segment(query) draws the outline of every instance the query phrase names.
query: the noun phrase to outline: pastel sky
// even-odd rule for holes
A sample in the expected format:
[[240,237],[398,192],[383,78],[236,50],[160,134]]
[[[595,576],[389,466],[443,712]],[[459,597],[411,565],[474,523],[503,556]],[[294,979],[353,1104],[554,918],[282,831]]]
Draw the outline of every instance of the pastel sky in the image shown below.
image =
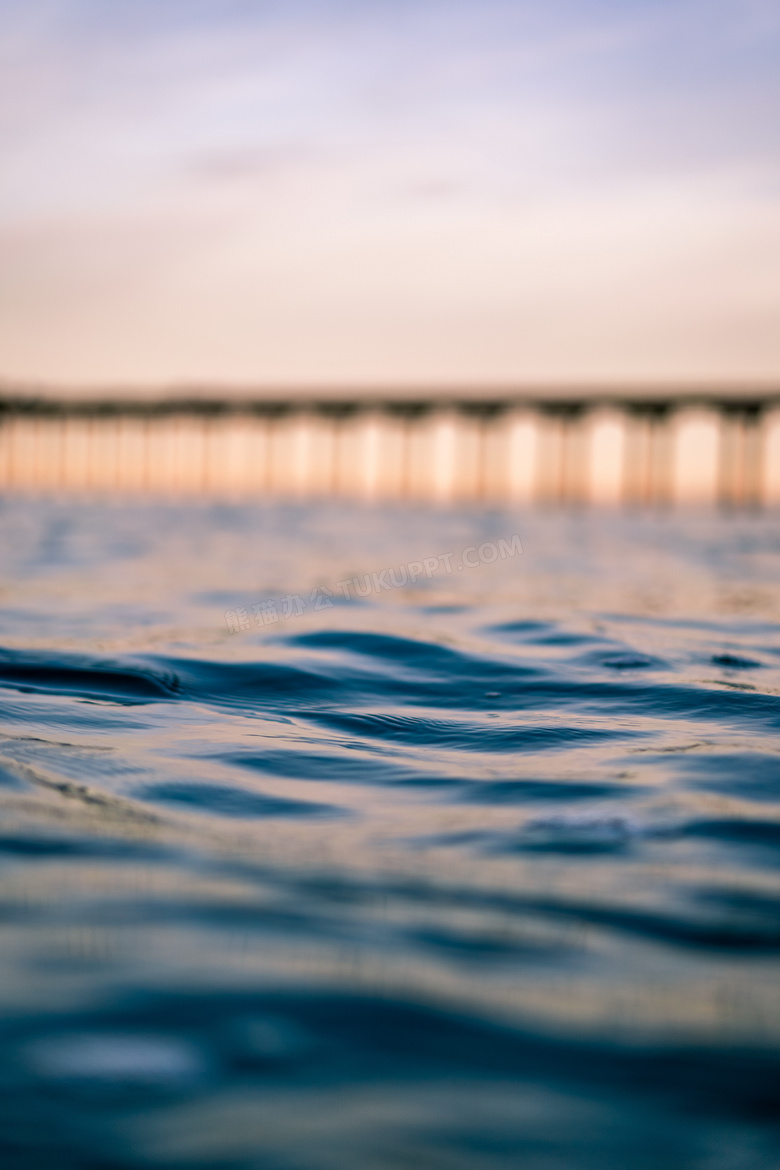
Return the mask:
[[775,0],[276,0],[0,0],[0,379],[70,384],[501,383],[563,381],[771,379],[780,373],[780,4]]

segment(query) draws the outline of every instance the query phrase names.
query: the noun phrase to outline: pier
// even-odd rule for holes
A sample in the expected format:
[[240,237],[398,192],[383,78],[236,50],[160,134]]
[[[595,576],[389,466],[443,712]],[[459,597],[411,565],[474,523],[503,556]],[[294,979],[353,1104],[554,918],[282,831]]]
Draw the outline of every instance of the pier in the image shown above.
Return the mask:
[[780,391],[759,393],[549,393],[363,394],[214,395],[130,398],[28,396],[8,394],[0,400],[0,491],[42,494],[60,493],[263,498],[345,497],[366,500],[477,501],[534,504],[650,505],[655,504],[770,506],[780,505]]

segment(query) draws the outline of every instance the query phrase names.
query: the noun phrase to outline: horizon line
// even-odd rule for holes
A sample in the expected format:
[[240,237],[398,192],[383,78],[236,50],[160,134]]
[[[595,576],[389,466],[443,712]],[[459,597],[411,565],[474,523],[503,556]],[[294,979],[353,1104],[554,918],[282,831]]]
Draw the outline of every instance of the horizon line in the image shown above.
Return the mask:
[[678,402],[691,401],[765,403],[780,398],[780,375],[775,379],[699,378],[570,380],[442,381],[388,382],[364,380],[315,382],[238,382],[213,379],[130,383],[107,381],[99,383],[55,383],[32,379],[0,379],[0,408],[32,408],[39,405],[129,407],[160,405],[225,408],[253,406],[301,406],[338,403],[371,405],[414,404],[456,405],[464,403],[527,404],[597,402]]

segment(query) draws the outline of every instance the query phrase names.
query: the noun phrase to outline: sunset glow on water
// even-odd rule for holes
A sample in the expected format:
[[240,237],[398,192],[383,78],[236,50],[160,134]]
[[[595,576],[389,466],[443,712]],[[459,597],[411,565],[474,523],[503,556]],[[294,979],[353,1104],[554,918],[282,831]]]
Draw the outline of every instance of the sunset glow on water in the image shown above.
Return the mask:
[[515,1167],[775,1167],[779,1054],[778,901],[780,610],[777,530],[772,518],[370,507],[339,505],[103,504],[15,501],[0,513],[3,573],[0,746],[4,1167],[188,1167]]

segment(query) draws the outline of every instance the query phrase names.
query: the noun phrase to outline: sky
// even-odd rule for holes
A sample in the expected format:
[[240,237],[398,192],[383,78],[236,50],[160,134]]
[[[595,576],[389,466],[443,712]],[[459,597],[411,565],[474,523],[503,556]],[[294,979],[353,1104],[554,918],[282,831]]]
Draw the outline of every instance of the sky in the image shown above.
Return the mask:
[[141,0],[0,0],[0,381],[74,386],[515,384],[556,382],[771,381],[780,375],[780,6],[776,0]]

